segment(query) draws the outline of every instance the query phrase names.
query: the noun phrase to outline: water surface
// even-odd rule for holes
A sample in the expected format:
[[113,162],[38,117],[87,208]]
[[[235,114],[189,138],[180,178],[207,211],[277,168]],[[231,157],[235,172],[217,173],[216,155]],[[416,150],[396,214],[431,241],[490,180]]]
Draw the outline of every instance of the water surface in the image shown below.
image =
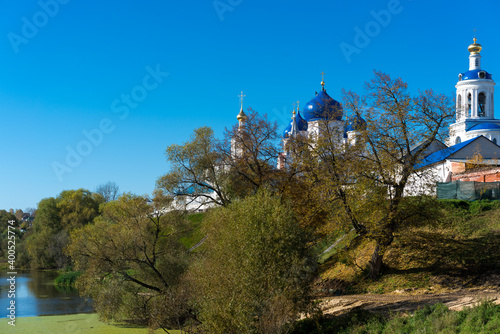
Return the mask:
[[[91,302],[80,297],[76,289],[69,287],[63,287],[55,286],[53,282],[58,275],[57,271],[18,271],[16,277],[16,291],[15,295],[16,317],[27,317],[45,315],[55,315],[93,312]],[[8,298],[9,288],[8,276],[6,271],[1,271],[0,276],[0,318],[6,318],[11,298]]]

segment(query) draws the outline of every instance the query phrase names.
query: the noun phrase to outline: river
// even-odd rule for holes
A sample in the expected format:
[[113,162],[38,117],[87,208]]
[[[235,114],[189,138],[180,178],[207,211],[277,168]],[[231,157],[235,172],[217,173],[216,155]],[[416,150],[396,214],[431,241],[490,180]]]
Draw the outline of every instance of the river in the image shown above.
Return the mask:
[[78,292],[75,288],[54,286],[53,280],[58,276],[58,271],[17,271],[15,278],[15,298],[9,298],[10,284],[8,280],[10,275],[7,275],[7,271],[0,272],[0,318],[6,318],[10,301],[15,299],[16,313],[16,317],[28,317],[44,315],[55,315],[92,312],[93,308],[90,301],[87,301],[79,296]]

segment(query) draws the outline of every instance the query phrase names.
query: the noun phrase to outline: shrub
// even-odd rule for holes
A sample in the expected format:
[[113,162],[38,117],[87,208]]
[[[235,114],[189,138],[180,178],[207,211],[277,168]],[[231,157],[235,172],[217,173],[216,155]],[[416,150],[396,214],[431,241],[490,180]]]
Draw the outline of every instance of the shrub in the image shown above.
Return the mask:
[[65,286],[74,286],[77,278],[81,275],[81,272],[77,271],[69,271],[61,274],[54,281],[56,285]]

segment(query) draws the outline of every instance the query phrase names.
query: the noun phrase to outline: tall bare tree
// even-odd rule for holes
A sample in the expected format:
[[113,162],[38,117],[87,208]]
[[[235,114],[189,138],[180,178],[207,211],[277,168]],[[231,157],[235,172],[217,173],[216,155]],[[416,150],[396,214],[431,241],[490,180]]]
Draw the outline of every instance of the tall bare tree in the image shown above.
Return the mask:
[[109,181],[109,182],[100,185],[96,188],[95,193],[102,195],[106,202],[112,201],[117,199],[119,196],[119,186],[114,182]]

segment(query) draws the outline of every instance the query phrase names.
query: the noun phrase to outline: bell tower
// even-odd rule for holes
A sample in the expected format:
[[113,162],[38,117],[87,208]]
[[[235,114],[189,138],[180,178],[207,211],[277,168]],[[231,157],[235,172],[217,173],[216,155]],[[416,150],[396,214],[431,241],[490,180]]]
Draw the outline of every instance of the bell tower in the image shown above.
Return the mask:
[[482,123],[494,121],[494,88],[495,84],[490,73],[482,69],[481,64],[481,54],[482,46],[478,43],[475,37],[473,43],[468,47],[469,55],[469,70],[458,75],[458,81],[456,85],[456,116],[455,123],[450,125],[450,131],[449,144],[454,145],[466,140],[472,138],[472,134],[466,133],[474,126]]

